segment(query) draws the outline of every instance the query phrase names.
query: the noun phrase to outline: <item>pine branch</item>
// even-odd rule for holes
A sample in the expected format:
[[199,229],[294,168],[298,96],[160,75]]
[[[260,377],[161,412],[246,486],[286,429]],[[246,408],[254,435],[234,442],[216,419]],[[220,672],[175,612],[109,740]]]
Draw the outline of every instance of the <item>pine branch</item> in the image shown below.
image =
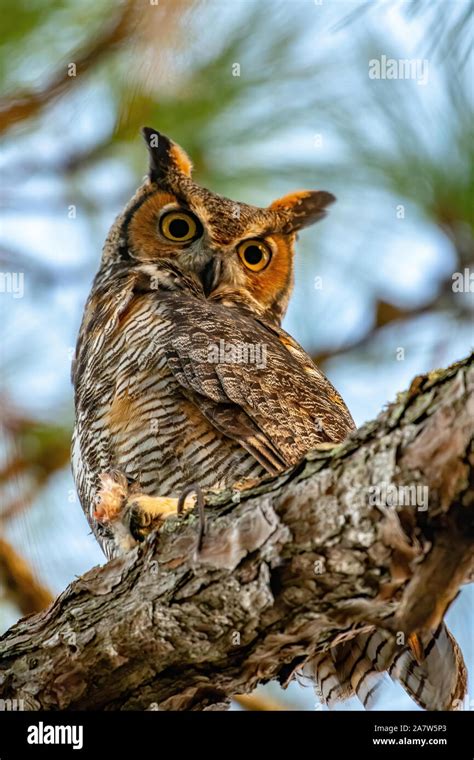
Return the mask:
[[[22,92],[15,96],[7,96],[0,100],[0,134],[8,130],[18,123],[36,116],[45,107],[69,88],[76,84],[78,78],[69,76],[68,68],[65,63],[41,89],[31,90]],[[127,0],[111,22],[106,25],[93,40],[89,41],[85,47],[71,56],[79,74],[85,74],[103,58],[123,44],[131,34],[131,21],[136,10],[135,0]]]

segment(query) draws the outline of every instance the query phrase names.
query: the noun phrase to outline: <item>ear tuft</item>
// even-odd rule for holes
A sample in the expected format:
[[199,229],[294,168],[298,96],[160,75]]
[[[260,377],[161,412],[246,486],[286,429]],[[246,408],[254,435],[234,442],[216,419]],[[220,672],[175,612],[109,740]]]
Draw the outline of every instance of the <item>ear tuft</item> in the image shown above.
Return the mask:
[[192,170],[192,163],[184,150],[170,139],[153,128],[148,127],[144,127],[141,131],[148,148],[150,161],[149,170],[149,174],[151,181],[158,182],[165,180],[170,173],[173,172],[190,177]]
[[168,173],[169,162],[170,141],[168,138],[152,128],[148,127],[144,127],[141,131],[147,145],[149,154],[149,176],[152,181],[157,181]]
[[278,212],[282,212],[283,220],[283,232],[290,233],[315,223],[327,215],[326,208],[336,200],[335,196],[328,192],[324,191],[298,191],[287,195],[273,202],[269,208],[274,211]]

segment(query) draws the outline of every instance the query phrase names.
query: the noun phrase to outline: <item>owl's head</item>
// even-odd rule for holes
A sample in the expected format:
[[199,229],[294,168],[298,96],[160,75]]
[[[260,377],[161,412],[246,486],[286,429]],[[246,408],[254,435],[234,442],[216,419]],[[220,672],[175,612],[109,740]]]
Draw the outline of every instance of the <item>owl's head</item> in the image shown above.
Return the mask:
[[[294,245],[298,230],[316,222],[325,216],[327,206],[336,199],[326,191],[298,191],[276,200],[268,208],[260,208],[234,201],[211,192],[193,181],[191,161],[183,149],[168,138],[151,128],[143,128],[143,135],[148,146],[150,161],[148,177],[117,221],[113,237],[120,240],[120,255],[153,279],[156,287],[187,289],[196,297],[211,299],[228,306],[243,305],[264,318],[279,322],[285,313],[292,288]],[[104,258],[112,247],[105,245]]]

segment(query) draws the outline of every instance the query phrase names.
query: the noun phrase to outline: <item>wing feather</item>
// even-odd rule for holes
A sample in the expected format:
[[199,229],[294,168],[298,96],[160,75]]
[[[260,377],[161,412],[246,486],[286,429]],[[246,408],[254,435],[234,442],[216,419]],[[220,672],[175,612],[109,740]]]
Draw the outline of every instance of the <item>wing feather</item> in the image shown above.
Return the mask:
[[299,461],[317,443],[343,440],[354,426],[350,413],[339,395],[321,371],[316,368],[302,348],[279,327],[255,318],[252,314],[239,308],[231,308],[215,302],[188,298],[174,292],[160,296],[160,307],[175,324],[165,347],[168,364],[183,392],[218,430],[228,437],[238,441],[270,472],[276,472]]

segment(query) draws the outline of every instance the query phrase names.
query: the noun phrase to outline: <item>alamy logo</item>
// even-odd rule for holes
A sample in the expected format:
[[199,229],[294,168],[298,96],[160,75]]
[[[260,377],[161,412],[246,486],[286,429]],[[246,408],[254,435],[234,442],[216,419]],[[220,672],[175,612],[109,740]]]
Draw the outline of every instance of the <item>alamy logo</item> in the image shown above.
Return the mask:
[[5,711],[24,711],[25,707],[24,706],[24,699],[0,699],[0,712]]
[[453,273],[452,278],[452,289],[454,293],[459,293],[464,292],[469,293],[474,293],[474,271],[472,271],[467,267],[461,272],[457,272]]
[[24,272],[0,272],[0,293],[6,293],[11,294],[14,299],[24,298]]
[[207,353],[207,362],[217,364],[221,363],[230,364],[254,364],[258,369],[262,369],[266,367],[267,357],[267,345],[263,343],[229,342],[220,339],[219,343],[214,343],[209,345]]
[[367,503],[371,506],[381,507],[384,506],[391,507],[410,506],[417,507],[419,511],[427,511],[429,504],[429,486],[416,484],[408,485],[397,485],[390,483],[380,483],[380,484],[367,487],[365,490],[368,496]]
[[383,55],[378,59],[369,59],[369,79],[396,80],[415,80],[418,85],[426,85],[428,81],[428,68],[429,64],[427,59],[393,59]]
[[41,721],[36,725],[30,725],[28,728],[27,743],[35,745],[46,744],[50,745],[57,744],[66,745],[64,744],[72,745],[73,749],[83,749],[83,726],[47,725]]

